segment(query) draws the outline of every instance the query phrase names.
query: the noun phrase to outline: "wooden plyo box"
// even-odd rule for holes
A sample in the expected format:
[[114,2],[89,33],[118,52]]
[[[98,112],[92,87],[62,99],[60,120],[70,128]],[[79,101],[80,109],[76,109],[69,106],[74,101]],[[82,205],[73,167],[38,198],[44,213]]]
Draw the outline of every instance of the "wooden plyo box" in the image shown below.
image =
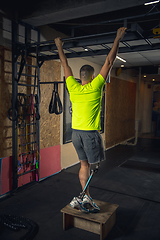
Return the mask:
[[113,227],[115,223],[116,219],[116,210],[118,207],[118,205],[100,201],[98,200],[94,200],[94,201],[100,208],[100,212],[96,213],[84,213],[79,210],[78,210],[71,208],[69,204],[62,209],[61,211],[63,214],[63,230],[66,230],[72,227],[74,227],[89,231],[100,235],[100,240],[106,239],[105,238]]

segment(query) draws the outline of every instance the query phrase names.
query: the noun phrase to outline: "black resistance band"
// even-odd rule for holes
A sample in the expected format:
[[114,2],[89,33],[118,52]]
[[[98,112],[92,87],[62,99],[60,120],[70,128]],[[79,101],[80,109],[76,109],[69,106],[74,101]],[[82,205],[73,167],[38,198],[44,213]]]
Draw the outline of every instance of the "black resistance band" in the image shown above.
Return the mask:
[[54,91],[53,89],[51,100],[49,106],[49,112],[50,114],[55,113],[57,115],[62,113],[62,104],[59,96],[58,89],[58,83],[55,82],[54,85]]

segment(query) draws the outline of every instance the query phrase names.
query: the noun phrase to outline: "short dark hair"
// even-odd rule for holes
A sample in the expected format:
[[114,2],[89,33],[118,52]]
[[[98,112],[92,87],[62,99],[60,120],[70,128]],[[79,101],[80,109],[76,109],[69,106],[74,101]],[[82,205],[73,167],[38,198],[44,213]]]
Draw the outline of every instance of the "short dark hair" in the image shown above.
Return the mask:
[[80,70],[80,78],[84,80],[89,80],[90,78],[94,73],[94,68],[92,66],[88,65],[83,65]]

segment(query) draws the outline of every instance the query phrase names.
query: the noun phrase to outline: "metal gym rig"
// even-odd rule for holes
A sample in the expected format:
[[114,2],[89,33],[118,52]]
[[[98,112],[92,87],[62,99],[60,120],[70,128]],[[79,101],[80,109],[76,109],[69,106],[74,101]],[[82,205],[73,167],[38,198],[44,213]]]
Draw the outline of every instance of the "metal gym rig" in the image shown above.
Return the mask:
[[[40,102],[40,84],[54,84],[57,90],[59,84],[64,83],[64,81],[54,82],[40,82],[40,69],[44,62],[55,59],[59,59],[57,50],[53,40],[40,42],[40,30],[37,28],[29,25],[20,21],[13,21],[12,22],[12,105],[8,112],[8,116],[12,122],[12,168],[13,178],[12,191],[18,188],[18,178],[28,173],[32,172],[33,177],[32,181],[39,181],[39,126],[40,116],[39,112]],[[74,37],[62,39],[64,43],[63,47],[67,58],[73,58],[100,55],[107,55],[111,49],[106,45],[112,43],[113,43],[116,33],[115,31],[112,32],[88,35],[86,36]],[[129,52],[159,48],[159,46],[151,43],[147,38],[143,36],[143,31],[137,23],[133,23],[122,41],[123,47],[119,47],[119,53]],[[126,42],[139,39],[144,39],[147,44],[143,46],[136,46],[132,47]],[[92,50],[91,46],[95,45],[100,45],[99,50]],[[24,35],[22,37],[19,33],[21,28],[23,28]],[[19,90],[21,86],[25,88],[26,93],[22,92]],[[124,26],[128,25],[126,19],[124,19]],[[31,39],[33,34],[35,39]],[[87,47],[88,51],[84,51]],[[28,59],[34,59],[33,61]]]

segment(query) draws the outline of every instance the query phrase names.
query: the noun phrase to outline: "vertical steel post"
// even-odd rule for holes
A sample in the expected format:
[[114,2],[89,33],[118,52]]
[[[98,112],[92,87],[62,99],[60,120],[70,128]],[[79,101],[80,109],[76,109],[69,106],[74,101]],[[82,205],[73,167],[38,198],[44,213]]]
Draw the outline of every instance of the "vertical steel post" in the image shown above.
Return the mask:
[[[39,155],[40,151],[40,119],[36,119],[36,138],[37,144],[38,160],[38,182],[39,180],[39,161],[40,159],[39,160],[40,153]],[[37,75],[38,79],[37,83],[38,81],[37,92],[38,99],[37,108],[38,114],[40,117],[40,92],[38,88],[40,88],[40,74],[39,59],[38,60],[39,53],[37,48]],[[37,41],[40,42],[40,31],[37,32],[38,36],[36,37],[38,37]]]
[[13,118],[12,125],[12,190],[14,190],[16,189],[18,184],[17,179],[17,119],[15,119],[15,112],[17,109],[17,80],[16,82],[17,74],[17,49],[16,45],[17,41],[17,33],[18,25],[13,19],[12,21],[12,120]]

